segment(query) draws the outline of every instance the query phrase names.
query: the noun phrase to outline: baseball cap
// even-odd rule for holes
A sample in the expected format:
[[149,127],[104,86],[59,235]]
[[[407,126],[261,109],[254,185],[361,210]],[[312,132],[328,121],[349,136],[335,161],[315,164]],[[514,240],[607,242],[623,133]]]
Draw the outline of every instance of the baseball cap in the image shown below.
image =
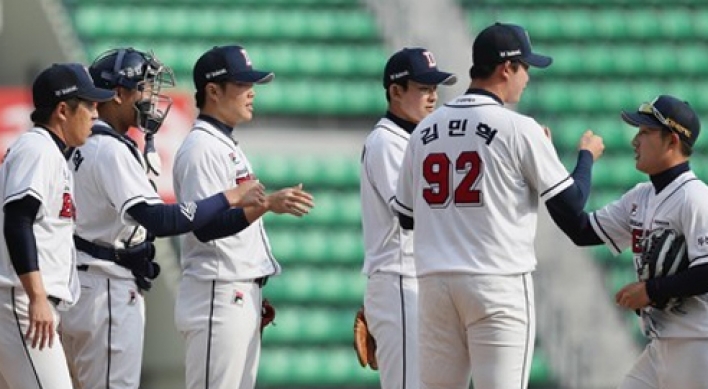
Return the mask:
[[394,82],[405,80],[411,80],[426,85],[452,85],[458,80],[454,74],[445,72],[438,70],[434,56],[431,52],[423,48],[404,48],[391,56],[387,62],[384,70],[383,85],[386,90]]
[[507,60],[518,60],[533,67],[546,68],[552,63],[552,58],[547,56],[533,53],[530,38],[527,31],[520,26],[512,24],[505,24],[497,22],[481,31],[477,36],[473,44],[473,66],[490,65],[496,65]]
[[77,98],[88,101],[99,102],[104,102],[113,98],[116,92],[96,87],[86,67],[77,63],[64,63],[60,64],[54,64],[50,67],[44,70],[35,78],[32,88],[33,101],[36,108],[54,108],[59,102]]
[[254,70],[250,59],[246,51],[243,47],[236,45],[230,45],[226,46],[215,46],[200,57],[195,64],[193,71],[193,78],[195,86],[198,90],[203,89],[206,84],[210,82],[232,81],[262,84],[270,82],[274,77],[274,73],[264,71]]
[[688,103],[670,95],[660,95],[650,103],[642,103],[636,112],[621,111],[621,116],[624,121],[629,124],[636,127],[643,126],[658,128],[666,128],[678,134],[681,140],[690,146],[694,145],[700,132],[700,122],[698,116]]

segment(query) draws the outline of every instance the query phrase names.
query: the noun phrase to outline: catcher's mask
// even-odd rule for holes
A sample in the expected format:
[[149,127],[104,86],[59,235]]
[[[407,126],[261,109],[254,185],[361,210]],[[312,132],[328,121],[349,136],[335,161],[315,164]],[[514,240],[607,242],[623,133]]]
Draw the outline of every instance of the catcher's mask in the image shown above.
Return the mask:
[[148,53],[129,48],[121,48],[107,51],[100,55],[88,69],[97,87],[112,89],[119,86],[129,89],[141,91],[142,96],[135,104],[138,128],[147,134],[153,134],[157,132],[162,124],[172,105],[172,99],[161,93],[163,88],[175,86],[173,71],[157,59],[152,52]]

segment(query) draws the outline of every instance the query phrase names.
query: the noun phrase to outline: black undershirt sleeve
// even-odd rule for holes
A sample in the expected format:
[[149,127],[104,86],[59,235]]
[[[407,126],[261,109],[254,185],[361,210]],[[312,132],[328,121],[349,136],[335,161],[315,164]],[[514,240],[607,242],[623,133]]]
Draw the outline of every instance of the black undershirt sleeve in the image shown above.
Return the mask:
[[649,298],[653,301],[661,301],[676,297],[687,297],[702,294],[708,292],[708,282],[705,281],[708,279],[708,264],[702,264],[691,267],[679,273],[670,276],[658,278],[652,278],[646,281],[646,288]]
[[31,196],[26,196],[21,199],[6,204],[4,209],[5,215],[3,231],[11,261],[15,270],[18,275],[22,275],[30,272],[39,270],[36,240],[33,230],[33,225],[37,214],[41,204],[39,200]]
[[242,208],[234,208],[222,213],[221,214],[201,228],[194,230],[195,236],[202,242],[207,242],[215,239],[219,239],[225,237],[238,233],[250,225]]
[[206,225],[212,220],[229,209],[229,205],[225,196],[221,193],[195,202],[196,208],[184,203],[174,204],[158,204],[150,205],[143,202],[135,205],[128,209],[127,212],[131,217],[151,233],[158,237],[171,236],[180,234],[198,229]]
[[578,160],[575,168],[571,175],[575,183],[546,202],[546,206],[551,217],[561,230],[578,246],[586,246],[603,244],[603,242],[594,231],[589,221],[589,216],[584,210],[588,198],[590,193],[591,175],[591,171],[593,162],[592,154],[586,150],[581,150],[578,156]]

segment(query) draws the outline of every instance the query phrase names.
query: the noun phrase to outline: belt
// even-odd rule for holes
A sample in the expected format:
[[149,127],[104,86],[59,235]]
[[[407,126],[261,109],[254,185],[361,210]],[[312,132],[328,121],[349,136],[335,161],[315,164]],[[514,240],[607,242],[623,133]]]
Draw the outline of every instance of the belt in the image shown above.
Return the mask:
[[116,262],[119,258],[114,248],[109,248],[100,246],[86,240],[74,234],[74,241],[76,249],[80,251],[84,252],[90,255],[95,258],[112,261]]
[[269,277],[267,276],[262,276],[264,277],[257,278],[253,281],[260,287],[258,288],[263,288],[267,283]]
[[50,302],[54,304],[54,306],[58,306],[60,304],[61,300],[60,298],[50,295],[48,295],[47,298]]
[[89,269],[89,265],[83,264],[81,265],[77,265],[77,267],[76,267],[78,271],[82,271],[84,272],[88,270]]

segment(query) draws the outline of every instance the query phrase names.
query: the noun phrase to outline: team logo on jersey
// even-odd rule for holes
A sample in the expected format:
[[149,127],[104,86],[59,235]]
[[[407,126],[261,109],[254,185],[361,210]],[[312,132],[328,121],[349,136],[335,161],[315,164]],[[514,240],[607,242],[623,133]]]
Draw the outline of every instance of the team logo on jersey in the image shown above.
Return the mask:
[[232,302],[237,305],[242,306],[244,302],[244,294],[240,291],[236,290],[235,292],[234,290],[234,296]]
[[64,192],[62,199],[62,207],[59,214],[59,217],[64,218],[70,218],[74,219],[75,217],[76,210],[70,193]]
[[180,206],[181,213],[191,222],[193,221],[197,210],[197,206],[195,202],[188,202],[186,203],[181,203]]
[[247,181],[253,180],[257,179],[256,178],[253,174],[247,173],[243,176],[239,177],[237,177],[236,182],[236,184],[240,184]]
[[238,165],[240,161],[239,160],[236,154],[237,153],[232,152],[230,154],[229,152],[229,157],[231,160],[235,165]]
[[84,160],[84,158],[82,155],[80,150],[76,149],[73,156],[72,161],[74,165],[74,170],[77,171],[79,167]]

